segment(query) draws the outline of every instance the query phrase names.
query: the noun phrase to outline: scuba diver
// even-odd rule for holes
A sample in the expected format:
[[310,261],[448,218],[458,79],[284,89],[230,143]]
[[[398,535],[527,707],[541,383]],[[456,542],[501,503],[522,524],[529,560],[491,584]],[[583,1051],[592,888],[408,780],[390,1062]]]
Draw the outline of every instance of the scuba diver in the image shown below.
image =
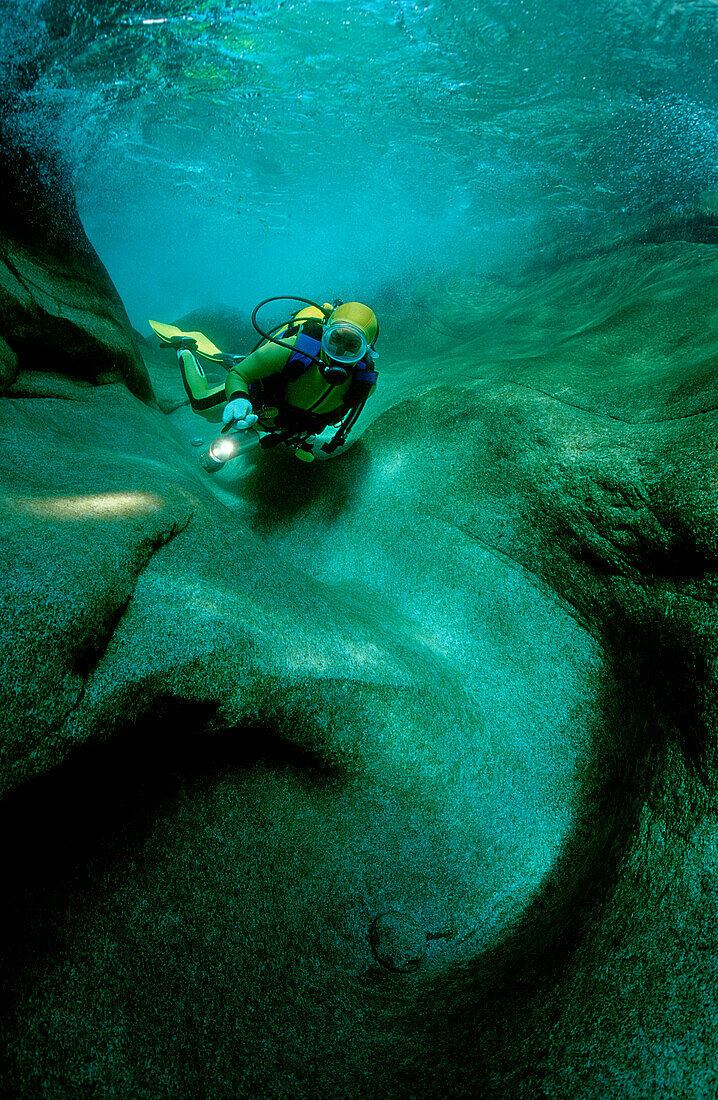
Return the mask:
[[[332,425],[336,430],[332,438],[321,447],[329,455],[342,446],[377,383],[375,343],[378,335],[378,322],[372,309],[359,302],[314,303],[307,299],[289,299],[306,303],[289,321],[267,333],[257,323],[257,312],[269,302],[288,300],[274,297],[258,304],[252,315],[252,322],[262,338],[248,356],[225,355],[200,333],[183,333],[171,326],[149,321],[164,346],[176,349],[184,385],[193,410],[213,422],[223,421],[222,436],[213,442],[201,462],[208,471],[218,469],[229,459],[258,445],[265,448],[283,444],[293,449],[297,457],[310,462],[315,456],[312,447],[315,437]],[[210,384],[202,366],[202,359],[222,365],[229,370],[225,385]]]

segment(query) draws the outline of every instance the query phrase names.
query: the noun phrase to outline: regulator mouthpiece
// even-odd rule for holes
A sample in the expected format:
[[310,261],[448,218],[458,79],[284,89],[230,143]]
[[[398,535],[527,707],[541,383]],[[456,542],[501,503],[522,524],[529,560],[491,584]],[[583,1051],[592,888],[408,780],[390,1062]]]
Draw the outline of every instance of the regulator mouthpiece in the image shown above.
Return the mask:
[[340,364],[331,363],[320,366],[320,372],[323,378],[329,383],[334,386],[342,384],[348,380],[351,372],[348,368]]

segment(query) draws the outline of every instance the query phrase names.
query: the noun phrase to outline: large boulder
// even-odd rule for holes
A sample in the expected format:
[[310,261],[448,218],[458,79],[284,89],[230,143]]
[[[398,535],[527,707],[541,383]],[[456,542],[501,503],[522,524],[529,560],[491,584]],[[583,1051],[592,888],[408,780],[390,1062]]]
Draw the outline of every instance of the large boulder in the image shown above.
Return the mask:
[[83,231],[66,170],[49,140],[28,129],[6,106],[0,117],[0,185],[3,197],[0,213],[0,336],[4,339],[0,354],[0,386],[5,390],[16,373],[7,365],[15,362],[4,349],[7,343],[20,369],[55,372],[95,383],[122,379],[139,398],[152,401],[152,392],[147,373],[122,303],[104,267]]

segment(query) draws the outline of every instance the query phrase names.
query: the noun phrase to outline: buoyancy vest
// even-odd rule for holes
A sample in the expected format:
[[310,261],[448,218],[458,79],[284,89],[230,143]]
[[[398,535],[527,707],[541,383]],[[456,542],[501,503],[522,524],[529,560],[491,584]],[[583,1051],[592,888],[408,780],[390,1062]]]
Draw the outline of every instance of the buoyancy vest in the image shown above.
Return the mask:
[[[294,325],[281,334],[284,339],[296,335],[295,345],[281,372],[250,385],[250,399],[254,403],[272,404],[279,408],[279,419],[283,426],[298,430],[319,431],[330,424],[338,424],[349,414],[363,405],[377,381],[379,375],[373,368],[370,352],[354,367],[351,382],[341,405],[328,412],[316,413],[290,404],[286,393],[287,385],[299,378],[314,364],[314,357],[320,357],[322,327],[319,322],[307,321],[300,326]],[[321,403],[327,394],[327,389],[317,403]]]

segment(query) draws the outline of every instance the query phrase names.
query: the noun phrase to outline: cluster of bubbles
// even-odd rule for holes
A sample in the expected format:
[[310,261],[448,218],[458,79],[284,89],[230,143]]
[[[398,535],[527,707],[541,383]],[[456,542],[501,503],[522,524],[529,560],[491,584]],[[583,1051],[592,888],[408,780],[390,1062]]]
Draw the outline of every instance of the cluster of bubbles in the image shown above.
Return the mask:
[[718,37],[700,2],[668,6],[660,0],[540,3],[536,0],[278,0],[166,0],[149,4],[133,0],[5,0],[2,80],[22,110],[52,131],[71,164],[81,215],[136,321],[165,309],[172,317],[206,300],[254,300],[281,287],[312,294],[364,296],[444,270],[513,268],[555,249],[585,247],[597,237],[615,237],[684,208],[702,191],[713,188],[718,146],[714,107]]

